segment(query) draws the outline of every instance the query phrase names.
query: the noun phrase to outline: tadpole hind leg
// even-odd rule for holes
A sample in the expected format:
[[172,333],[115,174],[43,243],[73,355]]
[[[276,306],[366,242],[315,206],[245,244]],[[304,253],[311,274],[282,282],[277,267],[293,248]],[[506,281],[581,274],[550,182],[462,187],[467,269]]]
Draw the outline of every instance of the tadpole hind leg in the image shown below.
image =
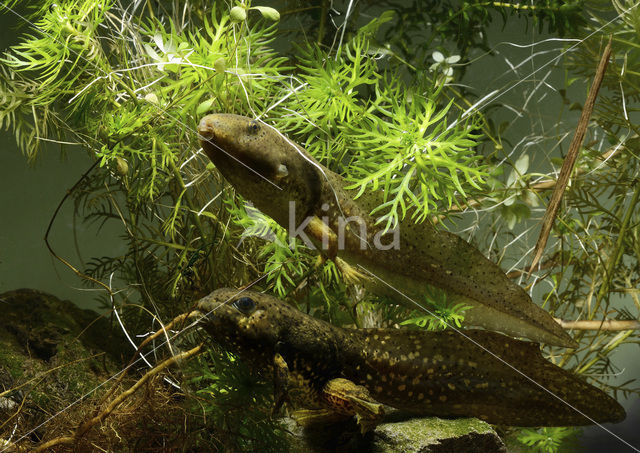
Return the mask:
[[286,362],[280,353],[276,352],[273,359],[274,373],[274,404],[271,415],[276,416],[286,401],[287,403],[289,399],[288,392],[289,370]]

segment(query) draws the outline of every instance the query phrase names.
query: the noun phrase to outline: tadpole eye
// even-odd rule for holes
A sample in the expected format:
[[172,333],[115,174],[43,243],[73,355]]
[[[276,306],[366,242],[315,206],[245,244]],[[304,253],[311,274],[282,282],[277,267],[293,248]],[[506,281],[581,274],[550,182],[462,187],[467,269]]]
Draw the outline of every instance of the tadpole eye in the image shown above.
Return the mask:
[[250,133],[257,133],[260,129],[260,125],[258,121],[254,120],[253,120],[249,122],[248,128]]
[[241,297],[233,302],[233,306],[241,312],[248,315],[254,311],[256,307],[256,304],[254,300],[248,297]]

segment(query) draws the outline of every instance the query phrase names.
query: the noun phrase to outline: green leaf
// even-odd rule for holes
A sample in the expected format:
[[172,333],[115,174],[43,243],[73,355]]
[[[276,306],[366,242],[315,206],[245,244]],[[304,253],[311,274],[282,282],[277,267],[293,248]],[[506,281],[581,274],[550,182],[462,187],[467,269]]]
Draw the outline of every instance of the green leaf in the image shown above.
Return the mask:
[[196,114],[197,116],[201,116],[206,113],[212,110],[213,107],[216,101],[216,98],[211,98],[209,99],[204,101],[199,104],[196,109]]
[[255,9],[259,10],[263,17],[264,17],[269,20],[276,22],[280,20],[280,14],[276,9],[269,7],[260,6],[257,6],[249,8],[251,9]]
[[525,153],[521,155],[515,163],[515,170],[521,175],[522,175],[526,174],[529,166],[529,155]]
[[219,73],[224,73],[226,70],[226,59],[222,57],[221,57],[217,59],[216,59],[213,65],[216,72]]

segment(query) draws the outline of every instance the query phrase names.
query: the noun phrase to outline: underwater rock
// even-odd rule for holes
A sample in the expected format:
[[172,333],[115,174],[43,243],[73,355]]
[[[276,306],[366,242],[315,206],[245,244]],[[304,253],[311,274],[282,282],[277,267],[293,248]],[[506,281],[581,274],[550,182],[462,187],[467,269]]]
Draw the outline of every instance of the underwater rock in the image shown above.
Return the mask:
[[0,400],[0,421],[8,421],[0,431],[0,447],[4,439],[26,437],[25,441],[38,442],[46,432],[56,426],[58,422],[39,426],[46,420],[97,387],[119,369],[121,361],[120,355],[129,350],[124,347],[121,333],[112,329],[109,320],[92,311],[79,308],[71,302],[40,291],[29,289],[20,289],[0,294],[0,394],[5,393]]
[[436,417],[412,418],[397,421],[393,420],[395,414],[389,414],[388,421],[381,424],[365,436],[360,435],[358,426],[353,422],[320,426],[312,429],[299,427],[291,418],[282,419],[290,435],[291,453],[305,452],[316,453],[341,452],[398,453],[447,453],[451,452],[490,453],[506,453],[506,447],[491,425],[475,418],[441,419]]
[[31,358],[47,362],[59,352],[61,344],[67,339],[76,338],[83,347],[96,351],[105,351],[111,358],[119,359],[123,351],[123,339],[118,331],[111,332],[111,327],[108,319],[102,317],[94,311],[80,308],[68,300],[62,300],[50,294],[32,289],[18,289],[0,294],[0,341],[5,351],[10,350],[27,355]]
[[480,420],[472,418],[450,419],[432,418],[414,418],[401,422],[380,424],[374,432],[375,436],[374,447],[371,451],[377,453],[394,453],[398,452],[413,453],[478,452],[507,452],[504,444],[490,425]]

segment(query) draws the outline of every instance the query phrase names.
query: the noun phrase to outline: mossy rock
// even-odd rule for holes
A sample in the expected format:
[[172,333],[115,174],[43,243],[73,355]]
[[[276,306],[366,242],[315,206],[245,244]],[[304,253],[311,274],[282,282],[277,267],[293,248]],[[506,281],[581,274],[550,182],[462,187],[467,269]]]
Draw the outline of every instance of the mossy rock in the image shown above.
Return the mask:
[[504,444],[491,426],[485,422],[474,418],[448,419],[441,419],[434,417],[427,418],[415,418],[396,423],[386,423],[378,426],[374,433],[376,437],[372,451],[376,453],[394,453],[398,452],[413,453],[426,453],[465,452],[472,453],[495,452],[507,452]]
[[[16,389],[0,397],[0,420],[19,420],[20,427],[34,427],[51,415],[61,410],[86,395],[120,369],[122,362],[120,354],[130,351],[124,347],[122,335],[118,330],[112,329],[107,319],[90,310],[80,309],[71,302],[40,291],[28,289],[19,289],[0,294],[0,393]],[[14,424],[8,422],[0,434],[0,439],[5,437]],[[36,441],[39,433],[33,432],[31,437]]]
[[489,424],[474,418],[444,419],[433,417],[403,419],[401,413],[391,413],[386,420],[373,431],[363,436],[359,434],[359,429],[353,420],[348,423],[320,426],[309,429],[299,428],[292,419],[283,419],[289,435],[290,451],[294,453],[303,452],[317,453],[338,452],[393,453],[439,453],[460,452],[483,453],[507,453],[504,443]]
[[118,358],[122,351],[122,335],[116,330],[112,332],[108,320],[91,310],[81,309],[68,300],[61,300],[52,295],[32,289],[19,289],[0,294],[0,304],[2,315],[0,319],[0,341],[7,341],[15,347],[31,357],[46,361],[59,352],[59,346],[63,340],[78,340],[84,347],[97,351],[103,351],[114,358]]

